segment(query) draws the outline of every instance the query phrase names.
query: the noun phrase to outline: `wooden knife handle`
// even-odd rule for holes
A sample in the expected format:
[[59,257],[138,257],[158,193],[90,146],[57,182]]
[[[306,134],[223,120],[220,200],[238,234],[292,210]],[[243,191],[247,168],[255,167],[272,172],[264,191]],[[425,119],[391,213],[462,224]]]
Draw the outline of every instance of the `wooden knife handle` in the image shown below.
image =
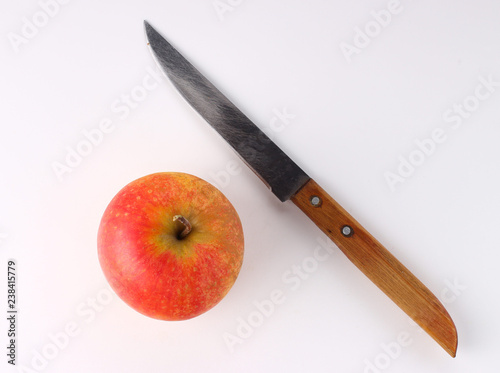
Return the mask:
[[429,334],[449,353],[454,357],[457,344],[456,330],[452,320],[443,306],[435,296],[404,266],[348,213],[311,178],[291,199],[294,204],[300,208],[340,249],[363,273]]

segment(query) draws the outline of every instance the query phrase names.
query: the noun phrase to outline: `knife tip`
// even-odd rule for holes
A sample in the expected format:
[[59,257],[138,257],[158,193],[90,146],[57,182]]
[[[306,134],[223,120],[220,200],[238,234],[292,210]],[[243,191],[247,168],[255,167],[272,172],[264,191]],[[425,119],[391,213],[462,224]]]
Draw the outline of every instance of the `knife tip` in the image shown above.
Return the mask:
[[151,24],[146,20],[143,21],[144,25],[144,29],[146,37],[146,38],[148,42],[147,44],[150,45],[150,41],[151,37],[155,31]]

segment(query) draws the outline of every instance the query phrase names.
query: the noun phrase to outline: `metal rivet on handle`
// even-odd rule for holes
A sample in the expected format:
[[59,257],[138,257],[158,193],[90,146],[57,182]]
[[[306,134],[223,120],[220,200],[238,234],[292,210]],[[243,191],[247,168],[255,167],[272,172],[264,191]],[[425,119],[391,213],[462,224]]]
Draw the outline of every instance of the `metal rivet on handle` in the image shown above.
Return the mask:
[[315,207],[319,207],[321,205],[322,201],[320,197],[316,196],[311,196],[310,201],[311,205]]
[[341,229],[341,233],[346,237],[348,237],[352,236],[354,232],[352,228],[348,225],[344,225]]

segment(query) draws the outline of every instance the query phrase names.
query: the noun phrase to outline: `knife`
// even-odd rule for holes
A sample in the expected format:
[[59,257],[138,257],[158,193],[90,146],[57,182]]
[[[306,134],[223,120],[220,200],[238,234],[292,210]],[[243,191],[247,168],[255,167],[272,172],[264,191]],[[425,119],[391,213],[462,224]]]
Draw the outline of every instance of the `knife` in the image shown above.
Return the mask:
[[154,58],[161,69],[188,103],[227,141],[244,161],[283,203],[289,199],[314,222],[364,274],[439,344],[447,352],[455,358],[458,340],[456,328],[449,314],[434,294],[429,290],[402,264],[350,215],[252,122],[147,22],[144,21],[147,39]]

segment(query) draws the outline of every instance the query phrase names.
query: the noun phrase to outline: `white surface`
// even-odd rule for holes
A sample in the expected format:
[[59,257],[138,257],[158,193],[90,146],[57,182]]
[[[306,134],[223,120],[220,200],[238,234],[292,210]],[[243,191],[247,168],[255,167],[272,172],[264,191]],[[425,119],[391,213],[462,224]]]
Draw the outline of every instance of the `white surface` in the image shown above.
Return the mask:
[[[402,1],[384,29],[373,24],[373,13],[389,8],[388,1],[201,1],[70,1],[44,18],[39,1],[12,2],[3,0],[0,22],[2,128],[0,139],[1,184],[0,249],[0,345],[7,345],[6,264],[9,257],[17,260],[19,308],[16,368],[8,366],[4,352],[0,360],[1,372],[416,372],[496,372],[499,346],[499,237],[500,85],[475,89],[486,78],[500,83],[500,3],[492,1]],[[96,233],[102,212],[115,193],[131,180],[156,171],[190,172],[217,185],[235,205],[243,222],[246,241],[245,262],[234,288],[216,308],[193,320],[175,323],[155,321],[138,314],[109,292],[96,256]],[[408,318],[337,251],[322,262],[311,259],[322,235],[290,202],[281,204],[167,82],[155,83],[149,71],[156,68],[144,41],[143,20],[147,19],[262,128],[266,128],[278,144],[444,301],[459,330],[458,358],[452,360],[434,341],[409,323]],[[439,127],[447,138],[392,192],[383,174],[397,171],[400,159],[419,149],[415,142],[429,137]],[[54,162],[65,163],[69,149],[85,148],[85,134],[109,119],[112,130],[59,180],[53,169]],[[348,62],[340,43],[352,44],[358,27],[378,34]],[[464,102],[472,111],[457,130],[442,117]],[[25,18],[44,25],[15,51],[12,33],[22,36]],[[257,302],[267,301],[276,290],[283,301],[259,321]],[[277,110],[295,115],[281,132],[269,130]],[[132,93],[141,100],[130,113],[124,112],[122,99]],[[241,339],[232,352],[223,337],[230,334]],[[238,327],[240,321],[250,319],[256,326],[251,333]],[[299,266],[311,272],[302,280],[291,272]],[[226,4],[226,12],[219,17],[213,3]],[[397,349],[398,338],[412,343]],[[76,333],[70,337],[60,335],[68,328]],[[144,80],[150,91],[140,90]]]

